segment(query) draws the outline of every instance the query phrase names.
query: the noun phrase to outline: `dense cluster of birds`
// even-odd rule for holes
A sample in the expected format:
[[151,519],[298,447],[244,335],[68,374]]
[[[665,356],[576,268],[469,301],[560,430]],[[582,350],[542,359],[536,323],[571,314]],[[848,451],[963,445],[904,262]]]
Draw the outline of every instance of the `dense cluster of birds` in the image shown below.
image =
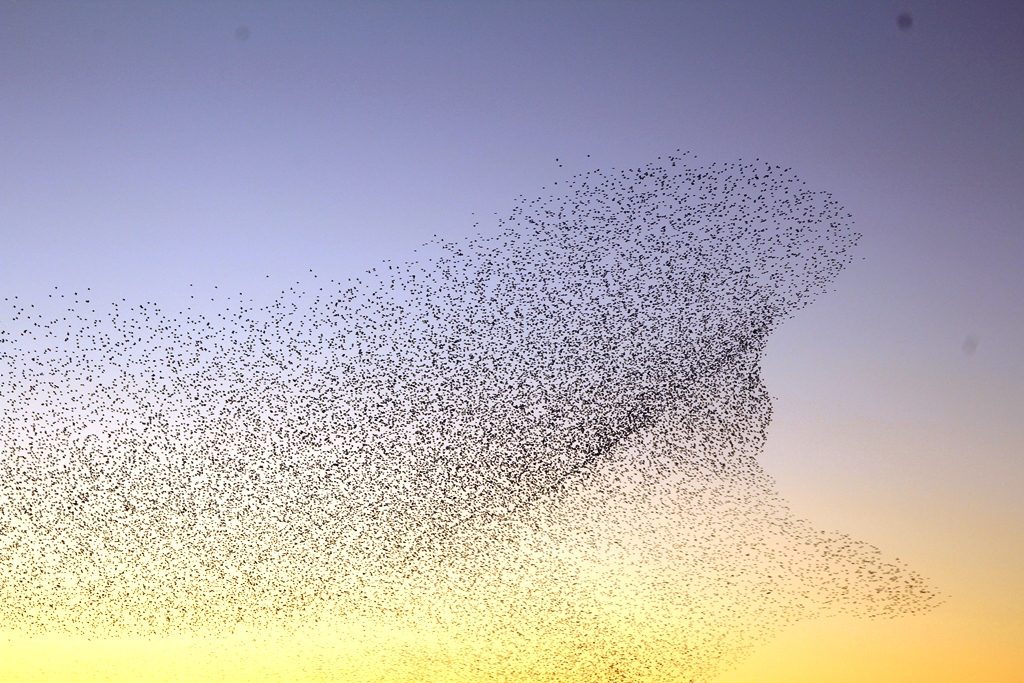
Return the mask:
[[106,635],[309,630],[353,634],[361,623],[417,636],[422,654],[395,646],[389,665],[392,679],[705,681],[779,629],[803,617],[835,613],[889,616],[920,612],[936,605],[937,595],[919,575],[846,535],[819,531],[790,512],[757,462],[772,409],[758,366],[771,330],[830,287],[858,239],[849,214],[826,192],[810,190],[791,170],[763,162],[704,163],[682,152],[636,168],[587,171],[516,202],[490,233],[455,242],[436,238],[407,260],[386,261],[354,278],[309,276],[266,304],[230,299],[217,310],[166,311],[154,303],[94,302],[90,293],[55,290],[44,299],[4,298],[8,316],[0,325],[0,624],[10,632]]

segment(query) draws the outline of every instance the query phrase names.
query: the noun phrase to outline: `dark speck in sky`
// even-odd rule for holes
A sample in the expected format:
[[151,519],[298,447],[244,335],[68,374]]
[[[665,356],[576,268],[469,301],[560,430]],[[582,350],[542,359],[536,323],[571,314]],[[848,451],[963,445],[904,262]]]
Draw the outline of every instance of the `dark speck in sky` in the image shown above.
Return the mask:
[[898,15],[897,20],[897,24],[900,29],[904,31],[910,30],[913,24],[913,19],[910,13],[905,12]]
[[962,349],[965,354],[969,356],[972,355],[976,352],[979,342],[978,338],[973,335],[969,335],[963,340]]
[[250,36],[250,29],[246,26],[243,25],[236,28],[234,34],[236,39],[243,42],[248,40]]

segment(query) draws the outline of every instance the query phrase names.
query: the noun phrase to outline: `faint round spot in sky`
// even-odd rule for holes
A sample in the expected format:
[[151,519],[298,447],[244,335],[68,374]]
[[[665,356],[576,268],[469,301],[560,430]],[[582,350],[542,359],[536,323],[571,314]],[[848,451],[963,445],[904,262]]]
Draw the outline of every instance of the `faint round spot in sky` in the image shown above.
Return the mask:
[[904,12],[899,14],[897,18],[897,24],[900,29],[904,31],[908,31],[912,27],[913,23],[913,19],[910,13]]
[[969,356],[974,354],[976,352],[979,342],[978,338],[973,335],[967,335],[962,344],[962,349],[965,354]]
[[243,25],[236,28],[234,34],[235,38],[240,41],[247,41],[250,36],[250,29],[246,26]]

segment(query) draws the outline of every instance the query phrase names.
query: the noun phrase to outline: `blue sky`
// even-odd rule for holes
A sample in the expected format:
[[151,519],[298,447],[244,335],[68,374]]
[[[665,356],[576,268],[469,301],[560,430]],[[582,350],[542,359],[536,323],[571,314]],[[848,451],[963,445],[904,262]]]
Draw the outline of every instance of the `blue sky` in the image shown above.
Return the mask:
[[[195,289],[269,296],[309,270],[339,278],[404,255],[436,233],[451,240],[488,230],[514,199],[580,170],[637,165],[680,148],[708,161],[758,158],[793,168],[815,188],[828,189],[853,213],[864,236],[854,262],[829,294],[782,327],[769,343],[764,374],[777,406],[763,463],[800,514],[902,552],[908,562],[965,600],[945,627],[957,635],[982,622],[1006,632],[1023,627],[1019,580],[1024,575],[1022,529],[1024,362],[1024,125],[1024,5],[1015,2],[887,1],[829,2],[266,2],[0,2],[0,292],[33,301],[53,289],[93,289],[95,298],[182,303]],[[1001,593],[972,592],[971,586],[1014,587]],[[896,26],[901,11],[914,17],[909,31]]]

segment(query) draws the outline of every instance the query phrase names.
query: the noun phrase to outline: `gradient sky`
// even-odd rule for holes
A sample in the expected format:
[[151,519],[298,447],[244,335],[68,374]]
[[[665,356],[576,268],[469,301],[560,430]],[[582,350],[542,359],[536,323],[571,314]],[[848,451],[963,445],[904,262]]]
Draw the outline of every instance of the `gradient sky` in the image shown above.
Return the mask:
[[[172,303],[187,296],[188,285],[258,294],[273,291],[310,268],[334,278],[412,249],[435,234],[454,239],[474,233],[474,222],[510,207],[512,198],[580,170],[641,164],[679,147],[707,160],[760,159],[792,167],[814,187],[828,189],[853,213],[863,237],[856,262],[836,282],[836,290],[783,326],[768,346],[764,376],[777,405],[763,462],[798,514],[893,552],[950,595],[946,605],[928,616],[885,622],[814,622],[795,627],[722,681],[1017,681],[1024,668],[1024,463],[1024,191],[1024,5],[1016,2],[795,2],[237,3],[3,2],[0,11],[0,292],[33,299],[50,289],[92,287],[99,299],[126,296]],[[897,27],[901,11],[914,17],[909,31]]]

